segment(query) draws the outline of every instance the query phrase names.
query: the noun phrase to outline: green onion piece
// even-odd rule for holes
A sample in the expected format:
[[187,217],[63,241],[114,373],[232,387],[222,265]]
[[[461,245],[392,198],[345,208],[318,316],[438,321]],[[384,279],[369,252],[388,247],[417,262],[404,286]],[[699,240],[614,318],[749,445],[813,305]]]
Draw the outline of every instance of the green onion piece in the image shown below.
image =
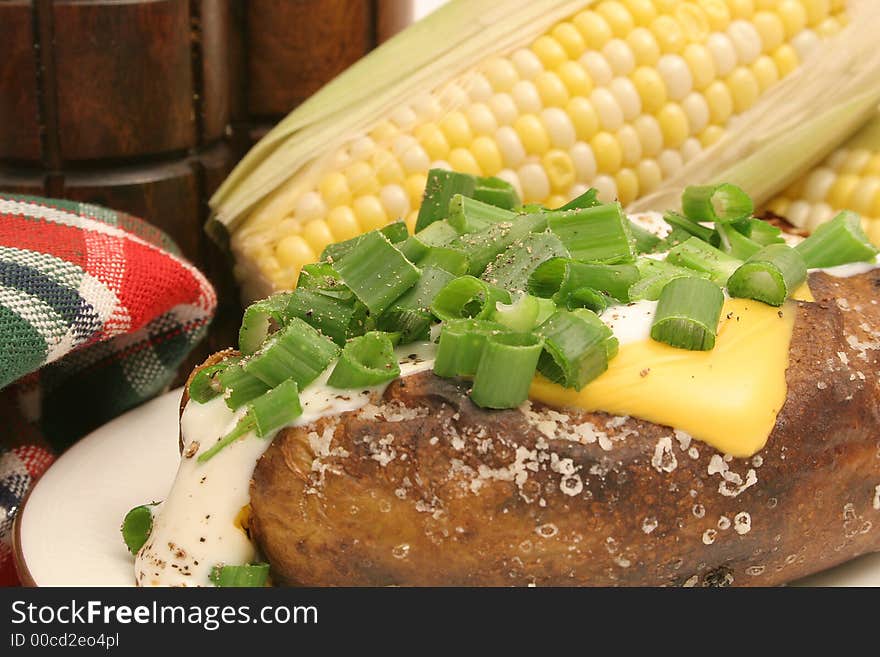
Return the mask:
[[828,222],[819,226],[811,235],[795,247],[803,258],[808,268],[824,268],[859,262],[870,262],[876,260],[878,249],[869,240],[862,229],[859,215],[845,210]]
[[197,457],[197,461],[201,463],[207,462],[226,447],[246,435],[250,432],[255,430],[253,418],[249,412],[239,420],[233,430],[223,436],[208,449],[203,452]]
[[214,566],[209,577],[210,581],[217,587],[242,587],[246,588],[265,587],[268,580],[269,570],[269,564],[265,563],[255,564]]
[[231,359],[225,359],[224,361],[199,369],[192,378],[189,384],[188,391],[189,398],[198,403],[203,404],[217,396],[223,391],[218,379],[219,374],[238,361]]
[[146,505],[143,505],[132,508],[125,516],[121,528],[122,537],[131,554],[136,554],[147,541],[151,532],[153,523],[153,516],[151,508]]
[[594,188],[590,188],[579,196],[557,209],[559,211],[563,211],[583,209],[600,206],[602,204],[597,200],[598,190]]
[[706,242],[711,240],[713,233],[712,228],[706,227],[679,214],[674,212],[666,212],[663,217],[664,221],[673,228],[677,228]]
[[275,387],[291,377],[301,389],[313,381],[338,355],[339,349],[336,344],[305,322],[294,317],[285,328],[271,336],[258,352],[245,361],[243,367],[245,372],[256,377],[270,387]]
[[741,220],[751,217],[754,211],[754,205],[752,199],[740,188],[734,185],[726,184],[703,186],[688,186],[685,190],[682,197],[682,209],[685,217],[695,222],[718,222],[727,223]]
[[617,355],[619,346],[617,338],[614,335],[610,327],[601,320],[598,314],[587,309],[576,309],[571,312],[601,331],[605,337],[605,344],[609,362]]
[[431,266],[422,268],[422,275],[416,285],[395,301],[392,305],[378,320],[378,328],[387,331],[399,332],[401,343],[427,339],[430,327],[435,321],[430,307],[438,293],[455,277],[446,270]]
[[473,198],[479,201],[504,209],[511,210],[519,206],[521,202],[519,197],[514,187],[506,181],[496,177],[478,177],[476,180],[476,186],[474,191]]
[[725,223],[718,223],[716,227],[719,243],[720,250],[740,260],[746,260],[757,252],[761,250],[762,246],[744,235],[735,226],[735,224]]
[[470,267],[466,255],[460,251],[455,249],[444,247],[430,247],[423,257],[419,260],[418,265],[421,268],[432,267],[442,269],[455,276],[465,275]]
[[493,224],[475,233],[462,235],[448,246],[464,253],[468,259],[469,265],[469,274],[478,277],[497,256],[532,232],[540,232],[546,229],[548,219],[544,213],[535,214],[517,215],[513,221]]
[[602,292],[589,287],[584,287],[570,291],[564,298],[553,296],[561,306],[570,310],[579,309],[587,309],[596,313],[601,313],[605,311],[609,305],[610,301],[608,295]]
[[693,237],[690,233],[678,227],[673,227],[672,231],[667,235],[665,239],[658,244],[655,248],[654,253],[659,253],[667,251],[687,241]]
[[556,305],[552,300],[524,294],[510,304],[496,304],[496,308],[491,317],[496,322],[515,332],[528,332],[540,324],[556,311]]
[[776,243],[785,243],[782,232],[780,228],[764,220],[756,218],[750,218],[736,224],[742,223],[746,229],[745,233],[752,241],[764,246]]
[[391,340],[383,332],[371,332],[352,340],[345,346],[335,367],[328,380],[329,387],[345,389],[367,387],[378,385],[396,378],[400,375],[400,369]]
[[751,257],[732,274],[727,285],[730,295],[734,297],[754,299],[772,306],[781,306],[795,289],[805,282],[807,274],[807,267],[801,254],[796,250],[784,244],[772,244],[764,248]]
[[458,194],[455,194],[450,202],[447,222],[461,234],[478,232],[493,224],[512,221],[517,217],[514,212]]
[[544,262],[534,270],[528,281],[528,291],[537,296],[553,298],[557,305],[566,305],[571,295],[576,291],[586,288],[603,292],[622,302],[629,302],[628,289],[641,277],[638,268],[632,264],[614,265],[595,263],[586,263],[564,258],[552,258]]
[[724,301],[724,296],[719,286],[709,280],[693,277],[676,278],[668,283],[661,293],[651,331],[652,339],[681,349],[705,351],[714,348],[719,318]]
[[[560,311],[554,314],[537,329],[537,333],[544,338],[544,349],[538,364],[538,370],[549,379],[566,387],[579,390],[607,370],[609,357],[606,341],[610,338],[611,331],[595,314],[583,310],[576,312]],[[591,314],[595,321],[588,319]]]
[[299,318],[331,339],[338,345],[342,346],[349,339],[365,332],[368,322],[368,312],[366,307],[352,296],[350,300],[341,300],[320,290],[298,288],[290,294],[286,311],[286,316]]
[[218,375],[218,382],[224,392],[224,399],[228,408],[235,410],[254,399],[267,392],[270,388],[262,380],[244,370],[239,363],[228,367]]
[[397,298],[416,283],[420,274],[418,269],[395,247],[380,232],[365,233],[355,248],[335,263],[334,267],[346,285],[370,311],[374,315],[378,316]]
[[459,233],[445,219],[433,223],[418,233],[410,237],[398,246],[407,259],[414,263],[419,261],[428,251],[432,247],[444,247],[459,237]]
[[508,328],[499,323],[482,320],[466,319],[468,320],[453,320],[444,323],[441,330],[433,371],[439,377],[471,376],[475,374],[487,339],[492,335],[509,332]]
[[584,209],[547,213],[549,227],[560,239],[575,260],[613,264],[634,261],[636,256],[635,240],[630,229],[630,223],[618,202]]
[[530,276],[541,264],[549,259],[568,256],[568,251],[557,236],[548,231],[540,233],[530,233],[498,255],[493,262],[486,267],[482,275],[483,280],[513,292],[521,292],[526,290]]
[[631,220],[629,220],[630,231],[633,236],[638,253],[652,253],[661,244],[662,240],[654,234]]
[[472,318],[479,319],[485,319],[490,317],[494,311],[496,302],[510,303],[510,294],[505,290],[469,275],[453,279],[436,295],[430,307],[434,315],[443,321]]
[[252,304],[245,310],[239,334],[239,350],[246,355],[254,353],[268,336],[272,321],[279,325],[283,324],[289,299],[289,293],[279,293]]
[[544,344],[542,339],[532,334],[508,333],[497,333],[487,338],[474,378],[470,397],[472,402],[481,408],[503,409],[517,407],[528,398],[528,393]]
[[325,294],[332,293],[342,299],[353,298],[353,294],[344,284],[331,264],[324,262],[306,264],[302,267],[297,282],[296,288],[320,290]]
[[708,274],[712,281],[720,285],[725,285],[731,274],[741,265],[742,261],[719,250],[696,237],[690,237],[688,240],[670,249],[666,259],[668,263]]
[[[322,253],[320,259],[327,262],[332,263],[337,261],[357,247],[364,235],[360,235],[345,241],[332,243],[327,246]],[[378,232],[385,236],[393,245],[404,241],[409,237],[409,233],[405,223],[401,220],[398,220],[372,232]]]
[[302,414],[302,409],[299,397],[299,388],[293,379],[288,379],[258,398],[254,399],[248,412],[253,422],[254,431],[258,437],[264,437],[273,431],[290,423]]
[[641,278],[629,288],[629,301],[648,300],[657,300],[665,286],[671,281],[677,278],[692,276],[708,278],[708,274],[670,264],[666,261],[649,258],[641,258],[636,262]]
[[419,232],[434,222],[447,218],[451,198],[457,194],[467,197],[473,197],[476,186],[476,178],[472,175],[439,169],[430,169],[427,176],[426,185],[416,224],[415,233]]

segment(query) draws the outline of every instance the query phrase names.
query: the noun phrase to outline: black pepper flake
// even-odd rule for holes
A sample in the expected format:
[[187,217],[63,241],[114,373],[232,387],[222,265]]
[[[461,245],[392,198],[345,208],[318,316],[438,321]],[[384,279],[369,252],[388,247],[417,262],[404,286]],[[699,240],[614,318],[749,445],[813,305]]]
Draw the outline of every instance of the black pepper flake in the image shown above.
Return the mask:
[[650,368],[646,368],[640,371],[640,377],[644,378],[645,377],[650,373]]
[[199,541],[202,543],[206,542],[206,538],[204,537],[200,537]]

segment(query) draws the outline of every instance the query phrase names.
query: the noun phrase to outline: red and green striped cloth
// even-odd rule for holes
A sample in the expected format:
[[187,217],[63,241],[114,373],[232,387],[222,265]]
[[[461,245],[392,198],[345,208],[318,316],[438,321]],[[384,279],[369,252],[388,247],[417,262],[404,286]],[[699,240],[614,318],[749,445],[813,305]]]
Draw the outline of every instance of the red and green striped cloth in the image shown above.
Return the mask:
[[92,429],[162,391],[176,375],[178,367],[207,330],[216,306],[216,295],[205,277],[181,256],[175,244],[160,230],[137,218],[94,205],[24,196],[0,194],[0,585],[16,583],[9,550],[13,519],[33,481],[49,466],[55,454]]

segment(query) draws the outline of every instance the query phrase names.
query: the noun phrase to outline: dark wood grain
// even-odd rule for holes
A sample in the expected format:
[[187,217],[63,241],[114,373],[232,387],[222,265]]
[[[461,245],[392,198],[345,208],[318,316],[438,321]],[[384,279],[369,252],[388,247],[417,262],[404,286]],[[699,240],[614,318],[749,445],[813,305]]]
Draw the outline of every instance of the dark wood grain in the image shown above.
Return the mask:
[[38,115],[38,100],[37,65],[33,43],[33,14],[30,0],[13,0],[0,3],[0,158],[38,162],[40,158],[40,131]]
[[202,83],[197,86],[197,103],[201,112],[202,142],[212,142],[224,138],[230,120],[230,113],[233,90],[231,85],[230,70],[232,63],[229,45],[233,29],[231,23],[231,9],[229,0],[198,0],[198,39],[196,51],[198,59],[197,64]]

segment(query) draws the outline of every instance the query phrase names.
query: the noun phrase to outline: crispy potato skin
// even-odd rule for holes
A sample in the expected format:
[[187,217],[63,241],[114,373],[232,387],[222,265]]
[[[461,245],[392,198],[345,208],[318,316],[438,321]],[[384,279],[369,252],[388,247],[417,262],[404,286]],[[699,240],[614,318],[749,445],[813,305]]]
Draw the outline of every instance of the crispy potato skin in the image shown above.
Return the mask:
[[[375,406],[280,433],[257,465],[252,482],[252,533],[271,564],[275,582],[290,585],[772,585],[795,579],[880,548],[880,411],[880,270],[843,280],[813,273],[809,281],[817,302],[799,304],[787,374],[788,396],[766,447],[755,458],[726,460],[708,445],[694,441],[685,449],[670,428],[634,419],[565,409],[564,416],[536,403],[529,410],[484,412],[469,401],[465,384],[424,373],[393,382]],[[571,439],[572,428],[588,422],[605,438]]]

